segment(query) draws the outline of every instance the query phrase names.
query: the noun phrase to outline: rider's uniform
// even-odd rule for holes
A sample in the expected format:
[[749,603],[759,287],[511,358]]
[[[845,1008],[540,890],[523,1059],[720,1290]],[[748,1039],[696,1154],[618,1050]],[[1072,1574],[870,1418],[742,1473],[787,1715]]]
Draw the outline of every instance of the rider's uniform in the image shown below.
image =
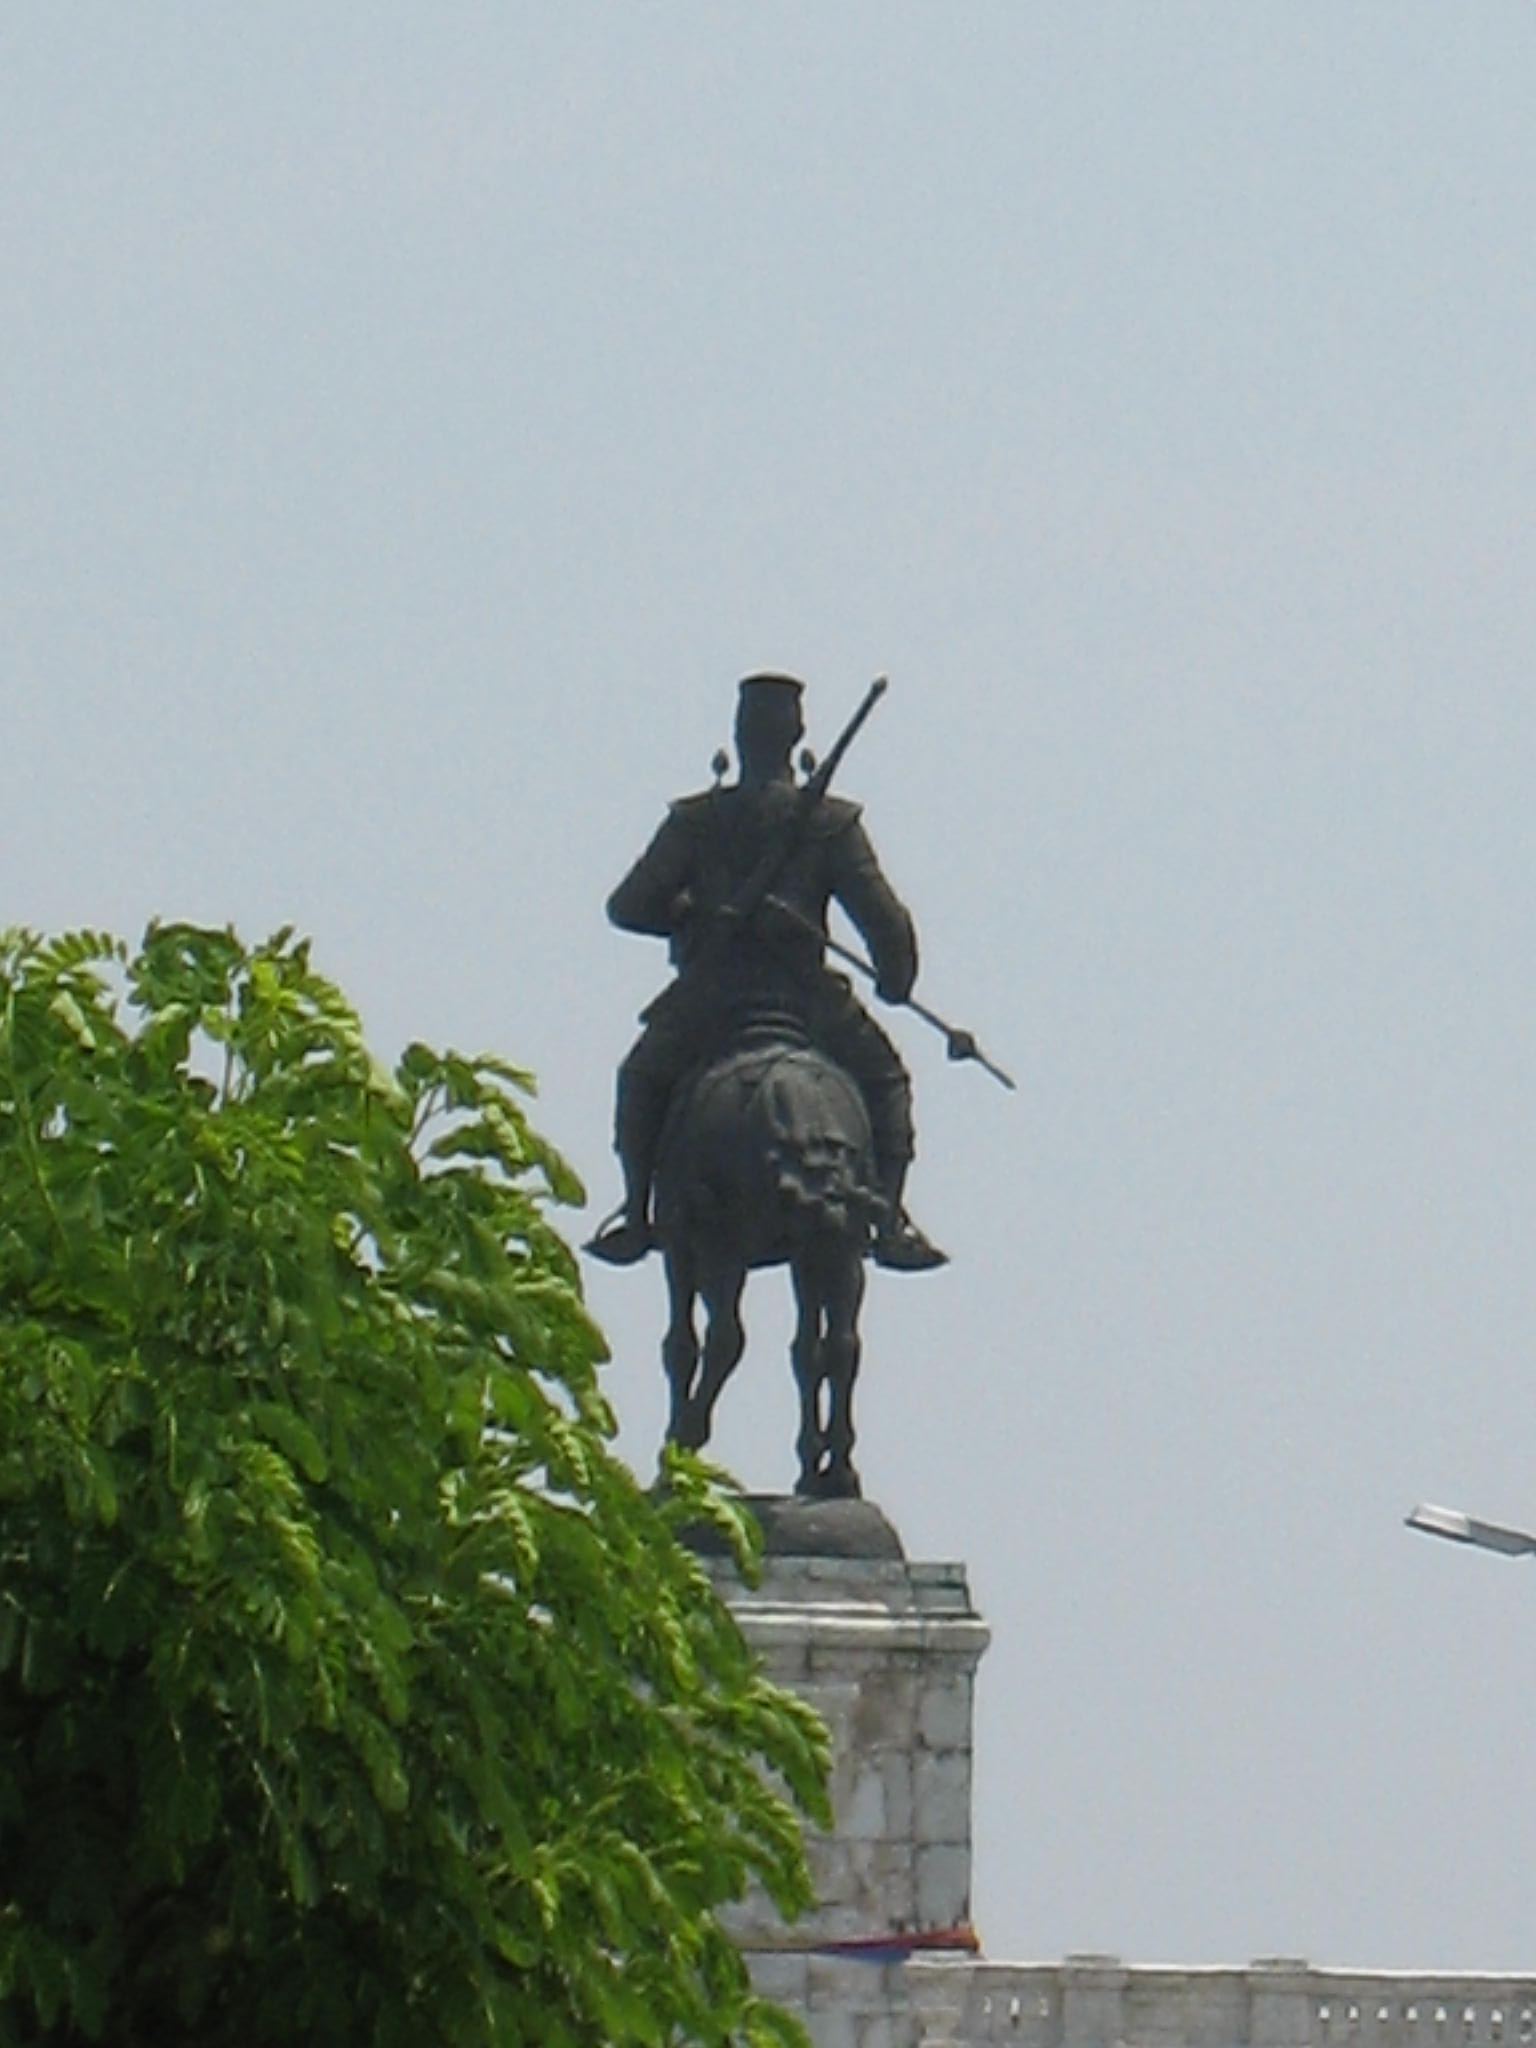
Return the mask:
[[[792,782],[720,788],[674,803],[648,848],[608,900],[608,916],[621,929],[668,937],[678,975],[643,1014],[644,1030],[619,1069],[616,1143],[624,1158],[651,1161],[673,1089],[691,1067],[724,1046],[745,1017],[787,1012],[815,1044],[856,1079],[868,1105],[881,1181],[896,1191],[913,1149],[909,1078],[892,1043],[856,1001],[845,978],[827,970],[823,943],[829,902],[841,904],[868,946],[882,996],[899,1003],[909,994],[917,972],[916,936],[910,916],[882,874],[854,803],[825,797],[811,813],[766,902],[722,942],[715,914],[730,903],[769,845],[781,840],[798,797]],[[773,897],[810,922],[811,930],[774,909]]]

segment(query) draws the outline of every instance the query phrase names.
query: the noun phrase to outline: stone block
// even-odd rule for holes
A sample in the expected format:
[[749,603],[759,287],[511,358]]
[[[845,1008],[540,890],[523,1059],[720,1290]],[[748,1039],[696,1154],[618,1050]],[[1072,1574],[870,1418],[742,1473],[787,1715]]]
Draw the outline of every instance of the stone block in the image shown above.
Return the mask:
[[758,1888],[753,1887],[742,1900],[728,1903],[721,1908],[719,1915],[721,1925],[734,1941],[750,1949],[760,1945],[770,1947],[785,1938],[786,1922],[775,1906]]
[[910,1753],[904,1750],[885,1753],[878,1760],[884,1783],[884,1797],[887,1837],[892,1840],[911,1840],[914,1826],[913,1763]]
[[919,1845],[916,1851],[916,1902],[918,1919],[923,1929],[929,1931],[946,1929],[967,1924],[969,1919],[970,1852],[968,1845],[949,1843]]
[[859,2021],[854,2015],[844,2010],[829,2006],[803,2016],[815,2048],[862,2048],[859,2032]]
[[814,1683],[801,1683],[793,1688],[826,1720],[833,1745],[834,1755],[849,1753],[857,1747],[858,1717],[862,1708],[862,1691],[855,1681],[823,1679]]
[[1309,1981],[1310,1964],[1303,1958],[1272,1957],[1256,1959],[1250,1968],[1250,2039],[1254,2048],[1303,2048],[1312,2041],[1312,2000]]
[[777,1953],[766,1949],[748,1953],[746,1958],[753,1985],[760,1995],[796,2010],[804,2009],[808,1994],[808,1958],[802,1953]]
[[832,2008],[851,2013],[867,2010],[879,2001],[871,1996],[870,1968],[857,1959],[843,1956],[814,1956],[809,1959],[807,1986],[807,2010],[818,2011]]
[[[974,1964],[969,1961],[916,1959],[906,1967],[905,1986],[915,2039],[931,2048],[947,2048],[972,2038],[966,2024],[968,2012],[974,2009],[979,2020],[993,2021],[993,2000],[973,1996]],[[1027,2043],[1028,2033],[1015,2027],[1014,2001],[1006,1998],[997,2002],[1002,2009],[997,2016],[1009,2036]],[[998,2038],[995,2026],[989,2026],[978,2038]]]
[[938,1679],[924,1690],[918,1714],[918,1734],[924,1744],[934,1750],[970,1749],[972,1737],[972,1680],[969,1673],[951,1673]]
[[855,1756],[841,1760],[834,1774],[832,1796],[836,1832],[840,1838],[850,1841],[872,1841],[887,1838],[888,1826],[885,1777],[879,1760]]
[[1113,2048],[1126,2039],[1125,2010],[1126,1967],[1118,1956],[1103,1952],[1078,1952],[1067,1955],[1062,1968],[1062,2038],[1066,2048]]
[[855,1900],[861,1903],[865,1918],[860,1934],[871,1935],[912,1927],[917,1910],[911,1844],[904,1841],[852,1843],[848,1844],[848,1867]]
[[824,1923],[821,1909],[857,1903],[860,1895],[860,1886],[853,1873],[852,1846],[838,1836],[813,1839],[807,1843],[807,1860],[817,1900],[816,1926],[820,1932]]
[[850,2022],[856,2048],[915,2048],[917,2035],[907,1989],[905,1970],[899,1966],[879,1966],[851,1958],[821,1958],[812,1960],[812,1978],[802,2016],[818,2046],[829,2036],[822,2029],[823,2017],[835,2013]]
[[815,1938],[829,1942],[848,1942],[865,1940],[871,1932],[869,1916],[866,1904],[862,1899],[816,1907],[814,1915]]
[[971,1759],[969,1750],[919,1752],[913,1766],[914,1836],[919,1844],[947,1843],[968,1845],[970,1838]]
[[858,1691],[858,1699],[849,1730],[852,1741],[864,1752],[911,1746],[916,1730],[918,1702],[918,1682],[914,1672],[888,1669],[871,1671]]
[[912,1851],[909,1843],[838,1841],[808,1858],[817,1901],[812,1919],[801,1926],[819,1938],[861,1938],[914,1924],[916,1900]]
[[891,2013],[867,2016],[861,2020],[858,2034],[859,2048],[910,2048],[913,2038],[910,2016],[906,2016],[900,2021]]

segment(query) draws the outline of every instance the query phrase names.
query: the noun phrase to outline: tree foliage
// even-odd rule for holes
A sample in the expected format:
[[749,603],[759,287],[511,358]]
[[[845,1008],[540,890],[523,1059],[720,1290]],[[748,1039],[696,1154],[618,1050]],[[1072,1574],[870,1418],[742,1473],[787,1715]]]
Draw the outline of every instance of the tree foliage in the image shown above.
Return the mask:
[[669,1503],[655,1506],[616,1457],[596,1370],[605,1353],[548,1207],[581,1196],[571,1172],[526,1119],[527,1076],[499,1061],[409,1048],[391,1074],[369,1056],[354,1012],[286,932],[253,952],[225,931],[152,926],[137,956],[96,935],[0,938],[0,2042],[476,2044],[798,2040],[792,2024],[754,1999],[715,1910],[755,1877],[788,1913],[808,1902],[798,1823],[775,1783],[824,1818],[825,1736],[807,1709],[763,1681],[727,1612],[670,1530],[683,1517],[730,1515],[701,1467],[677,1463]]

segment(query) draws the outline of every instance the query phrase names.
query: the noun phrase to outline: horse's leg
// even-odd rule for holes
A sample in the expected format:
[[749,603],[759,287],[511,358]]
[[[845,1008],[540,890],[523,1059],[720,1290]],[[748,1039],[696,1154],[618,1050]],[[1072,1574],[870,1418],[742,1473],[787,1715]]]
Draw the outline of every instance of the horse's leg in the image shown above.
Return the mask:
[[790,1269],[798,1313],[797,1325],[791,1346],[791,1361],[799,1395],[800,1427],[796,1445],[800,1468],[796,1491],[803,1495],[816,1493],[826,1445],[826,1432],[822,1415],[823,1351],[821,1292],[813,1273],[810,1255],[804,1249],[791,1260]]
[[852,1458],[854,1439],[852,1396],[861,1354],[858,1320],[865,1287],[865,1267],[860,1251],[845,1240],[824,1246],[819,1260],[824,1328],[821,1349],[821,1372],[828,1389],[828,1403],[823,1490],[832,1497],[860,1498],[861,1486]]
[[670,1320],[662,1342],[662,1356],[670,1387],[670,1414],[667,1429],[667,1440],[695,1448],[702,1439],[691,1435],[690,1416],[699,1349],[695,1318],[697,1287],[692,1258],[684,1247],[668,1245],[664,1258],[670,1306]]
[[690,1440],[693,1447],[701,1447],[709,1441],[714,1406],[720,1392],[742,1357],[746,1336],[739,1309],[748,1271],[743,1260],[718,1257],[702,1261],[697,1284],[708,1314],[702,1362],[692,1406],[696,1427]]

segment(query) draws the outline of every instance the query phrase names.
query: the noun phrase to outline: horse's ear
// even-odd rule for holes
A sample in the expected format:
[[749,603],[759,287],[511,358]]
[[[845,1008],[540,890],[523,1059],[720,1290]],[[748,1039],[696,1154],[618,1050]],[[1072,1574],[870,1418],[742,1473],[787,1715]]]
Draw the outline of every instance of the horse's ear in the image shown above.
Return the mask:
[[729,764],[729,757],[725,749],[721,748],[716,751],[712,759],[711,766],[714,781],[718,785],[727,771]]
[[816,756],[810,748],[803,748],[799,754],[798,763],[804,777],[808,781],[813,777],[817,766]]

